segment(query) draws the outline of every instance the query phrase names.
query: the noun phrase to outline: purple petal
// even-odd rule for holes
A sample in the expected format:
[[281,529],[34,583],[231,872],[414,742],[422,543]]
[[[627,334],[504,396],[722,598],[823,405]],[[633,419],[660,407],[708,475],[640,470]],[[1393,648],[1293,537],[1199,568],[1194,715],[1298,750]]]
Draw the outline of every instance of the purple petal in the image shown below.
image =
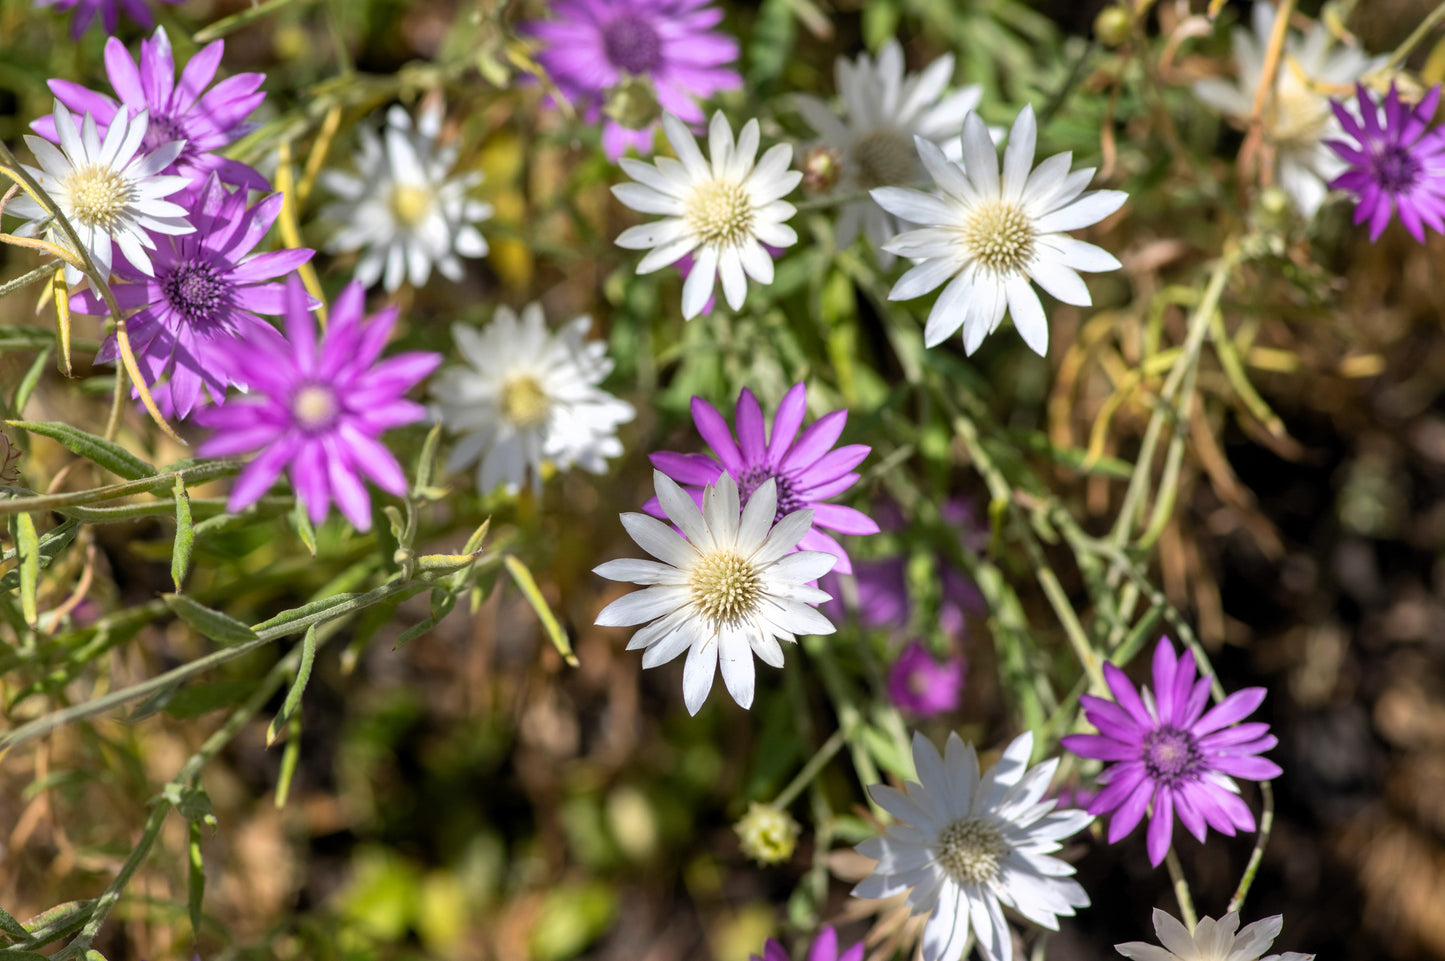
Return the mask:
[[1162,863],[1171,845],[1174,809],[1172,792],[1162,788],[1155,796],[1155,807],[1152,813],[1147,833],[1146,847],[1151,863],[1156,867]]
[[751,390],[745,387],[741,392],[736,403],[735,412],[736,435],[744,463],[750,467],[762,464],[767,453],[766,434],[765,424],[759,403]]
[[706,486],[715,482],[723,472],[721,466],[710,457],[700,454],[687,454],[664,451],[659,451],[648,456],[653,466],[680,484],[687,485]]
[[709,445],[720,460],[724,470],[736,476],[744,472],[748,465],[744,462],[725,421],[711,404],[699,397],[694,396],[691,403],[691,411],[695,425],[700,435]]
[[806,412],[806,389],[804,384],[800,382],[789,389],[780,403],[775,415],[768,443],[767,458],[770,463],[779,463],[787,449],[794,441],[800,428]]
[[1263,686],[1243,689],[1230,696],[1203,716],[1197,723],[1192,726],[1191,731],[1196,737],[1201,737],[1242,719],[1252,713],[1263,701],[1267,692]]

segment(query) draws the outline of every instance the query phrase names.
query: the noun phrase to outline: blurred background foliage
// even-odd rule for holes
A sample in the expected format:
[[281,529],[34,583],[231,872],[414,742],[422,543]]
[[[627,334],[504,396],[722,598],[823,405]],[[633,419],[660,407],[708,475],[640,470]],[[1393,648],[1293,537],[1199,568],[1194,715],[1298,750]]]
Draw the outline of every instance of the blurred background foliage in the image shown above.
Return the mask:
[[[1308,231],[1284,215],[1261,227],[1257,190],[1234,176],[1240,137],[1192,97],[1190,81],[1229,70],[1227,28],[1163,49],[1190,6],[1163,2],[1122,38],[1093,35],[1102,0],[771,0],[725,3],[748,88],[721,101],[734,119],[759,111],[772,138],[807,139],[786,92],[832,93],[832,59],[901,36],[913,67],[953,50],[959,81],[983,84],[985,119],[1003,125],[1026,100],[1040,110],[1045,150],[1066,150],[1132,196],[1124,213],[1093,232],[1126,268],[1091,280],[1095,308],[1052,307],[1052,353],[1042,362],[1003,335],[966,361],[956,343],[924,354],[908,307],[883,307],[888,282],[865,251],[834,251],[827,209],[807,207],[773,286],[751,290],[746,312],[680,324],[674,273],[639,279],[611,240],[630,219],[605,190],[616,178],[592,131],[546,109],[510,27],[541,4],[451,0],[193,0],[157,11],[183,58],[197,30],[233,16],[224,69],[267,73],[263,129],[236,152],[271,173],[281,139],[300,165],[337,112],[327,163],[346,163],[354,128],[389,103],[443,95],[464,166],[484,171],[492,253],[462,282],[401,291],[405,346],[442,346],[450,322],[483,323],[497,304],[543,299],[553,320],[593,312],[618,363],[610,386],[640,409],[622,436],[629,453],[604,477],[552,477],[541,500],[479,497],[463,477],[423,517],[427,550],[456,551],[473,526],[492,516],[491,545],[524,556],[571,639],[579,665],[569,668],[510,579],[483,574],[477,600],[399,647],[399,637],[431,614],[425,595],[368,610],[320,651],[298,723],[269,749],[265,730],[285,692],[270,697],[202,775],[218,827],[200,827],[206,898],[197,950],[205,959],[486,959],[490,961],[742,961],[764,941],[842,919],[845,944],[874,928],[869,903],[846,903],[851,845],[874,830],[856,783],[874,764],[897,774],[895,715],[876,706],[897,638],[849,624],[828,651],[814,638],[764,679],[750,715],[719,698],[688,720],[672,667],[643,673],[617,633],[590,626],[611,593],[589,569],[628,550],[617,517],[649,492],[646,450],[697,450],[686,407],[694,393],[723,406],[747,385],[771,408],[793,381],[807,379],[813,413],[848,406],[847,441],[874,444],[856,506],[897,502],[908,524],[850,548],[861,558],[909,555],[910,635],[968,656],[970,685],[960,711],[922,726],[936,740],[951,728],[990,747],[1048,706],[1038,688],[1079,674],[1025,552],[1003,544],[947,397],[966,394],[990,454],[1017,478],[1029,472],[1090,532],[1108,529],[1162,378],[1160,346],[1180,343],[1202,266],[1247,229],[1256,238],[1222,304],[1237,367],[1203,362],[1176,502],[1145,565],[1171,605],[1193,624],[1228,687],[1268,684],[1265,713],[1281,736],[1277,823],[1248,914],[1286,914],[1281,948],[1341,958],[1445,958],[1445,303],[1440,236],[1421,248],[1396,228],[1372,246],[1336,203]],[[0,901],[19,919],[100,892],[129,852],[155,793],[298,640],[232,662],[165,699],[57,731],[0,762]],[[154,605],[170,585],[171,522],[157,519],[91,527],[46,573],[46,610],[74,595],[73,625],[139,608],[151,616],[115,623],[83,679],[5,675],[8,724],[195,659],[211,644]],[[249,624],[318,596],[367,586],[392,562],[385,529],[367,538],[328,522],[313,560],[294,531],[274,523],[229,525],[198,541],[187,592]],[[47,78],[101,82],[101,35],[68,42],[65,21],[22,0],[0,0],[0,138],[11,144],[50,106]],[[1149,906],[1171,904],[1166,875],[1150,869],[1140,845],[1079,844],[1081,878],[1095,904],[1047,942],[1053,959],[1099,959],[1143,933]],[[173,817],[95,946],[111,961],[190,957],[188,825]],[[793,811],[810,829],[786,864],[761,869],[742,854],[733,826],[752,802],[772,799],[832,732],[839,702],[861,708],[875,741],[841,754]],[[0,351],[0,384],[40,372],[27,418],[99,423],[113,379],[87,363],[104,331],[96,322],[76,329],[77,380],[65,381],[36,344]],[[971,611],[961,639],[938,628],[940,555],[974,573],[985,556],[1017,587],[1032,644],[1022,664],[996,643],[999,612]],[[1433,6],[1421,0],[1365,0],[1337,8],[1370,51],[1390,50]],[[1200,905],[1217,914],[1234,885],[1252,838],[1182,848]],[[33,487],[79,485],[60,446],[30,437],[25,470]],[[1068,550],[1043,529],[1044,556],[1081,610],[1090,596]],[[121,439],[160,465],[186,456],[134,415]],[[48,322],[28,293],[0,300],[0,324],[20,329]],[[296,196],[306,243],[320,246],[319,198]],[[346,259],[321,259],[322,284],[332,293],[349,277]],[[939,511],[947,498],[965,503],[976,522],[962,531]],[[1437,83],[1445,65],[1426,45],[1410,63]],[[403,464],[415,464],[421,440],[395,436]],[[7,249],[0,280],[31,266]],[[1247,18],[1245,4],[1226,4],[1221,24]]]

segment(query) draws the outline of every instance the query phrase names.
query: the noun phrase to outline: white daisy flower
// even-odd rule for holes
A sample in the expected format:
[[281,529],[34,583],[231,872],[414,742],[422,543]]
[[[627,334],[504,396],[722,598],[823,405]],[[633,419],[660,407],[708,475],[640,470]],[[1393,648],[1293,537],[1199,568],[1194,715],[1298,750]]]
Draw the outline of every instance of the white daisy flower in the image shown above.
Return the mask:
[[751,707],[755,685],[753,655],[775,668],[784,664],[780,641],[794,642],[797,635],[834,633],[835,625],[811,606],[830,599],[828,594],[810,585],[834,566],[836,556],[819,550],[789,553],[811,527],[813,510],[798,510],[773,523],[777,504],[776,483],[767,479],[740,509],[737,485],[727,473],[705,489],[701,509],[687,492],[658,470],[653,481],[662,510],[683,536],[659,520],[642,513],[622,513],[622,523],[636,543],[658,560],[622,559],[606,562],[594,570],[606,579],[651,585],[614,601],[601,611],[595,623],[604,626],[647,625],[634,634],[626,649],[644,649],[642,668],[657,667],[688,651],[683,678],[684,700],[689,713],[696,714],[710,691],[719,665],[728,692],[741,707]]
[[754,164],[760,137],[757,119],[747,121],[735,142],[728,120],[719,111],[713,115],[709,129],[710,163],[685,125],[670,113],[663,116],[663,128],[679,159],[658,157],[651,163],[628,158],[618,160],[625,172],[637,182],[613,186],[612,192],[624,205],[643,213],[664,215],[664,219],[626,229],[615,242],[626,249],[651,249],[636,268],[639,275],[655,271],[692,253],[696,261],[683,286],[682,308],[685,319],[699,315],[712,293],[716,278],[720,276],[726,301],[734,311],[743,305],[749,276],[763,285],[773,282],[774,262],[762,244],[778,248],[794,245],[798,235],[785,223],[795,212],[793,205],[781,199],[797,186],[803,173],[789,169],[792,156],[791,144],[774,145]]
[[1001,908],[1006,905],[1043,927],[1057,931],[1057,916],[1073,916],[1075,908],[1089,905],[1089,897],[1077,882],[1067,878],[1076,869],[1051,855],[1060,849],[1062,841],[1087,827],[1094,818],[1082,810],[1054,811],[1056,800],[1044,798],[1059,759],[1028,767],[1034,737],[1026,731],[1006,748],[997,764],[981,777],[975,749],[951,732],[943,756],[927,738],[914,733],[913,756],[919,782],[905,782],[906,793],[882,784],[870,787],[871,798],[902,823],[890,826],[884,835],[864,841],[856,850],[879,862],[872,875],[853,888],[854,897],[889,898],[906,892],[913,913],[929,913],[922,942],[924,961],[956,961],[962,957],[970,931],[987,961],[1010,961],[1013,957],[1011,934]]
[[[925,174],[912,138],[920,137],[938,144],[953,161],[961,158],[958,139],[952,135],[959,130],[965,116],[979,105],[983,89],[974,84],[946,94],[953,73],[954,59],[950,53],[939,58],[920,74],[906,74],[902,46],[893,38],[884,45],[875,64],[866,52],[853,61],[841,56],[835,62],[836,87],[842,102],[841,115],[814,95],[796,95],[793,101],[805,120],[822,139],[822,146],[836,153],[840,175],[830,194],[852,195],[878,187],[907,185],[923,179]],[[861,230],[865,232],[884,266],[890,265],[894,257],[881,249],[901,228],[896,218],[867,198],[845,204],[838,217],[835,242],[840,249],[851,246]]]
[[492,206],[467,195],[483,179],[479,170],[452,177],[458,154],[456,146],[437,146],[443,118],[442,106],[435,104],[421,112],[414,130],[409,114],[398,105],[390,109],[380,138],[371,128],[361,128],[356,176],[335,171],[322,172],[321,183],[340,199],[322,209],[321,217],[343,225],[326,246],[331,253],[365,250],[356,266],[355,276],[369,287],[381,279],[388,293],[397,290],[405,278],[416,288],[426,283],[434,266],[444,277],[457,282],[464,276],[460,257],[480,258],[489,252],[487,242],[475,225],[493,215]]
[[[23,167],[52,199],[74,228],[81,243],[102,275],[111,274],[114,244],[123,259],[147,277],[154,273],[148,251],[156,248],[150,232],[171,235],[189,234],[194,231],[182,206],[164,199],[190,185],[188,177],[159,174],[177,158],[184,146],[184,141],[171,141],[146,154],[141,150],[149,125],[149,111],[142,111],[133,117],[121,106],[102,139],[94,118],[87,112],[79,125],[64,104],[57,100],[53,111],[60,147],[36,135],[23,138],[41,165]],[[29,220],[14,232],[20,236],[32,236],[45,229],[47,240],[67,249],[72,246],[63,231],[48,222],[49,214],[29,196],[19,196],[6,211]],[[81,283],[83,272],[67,264],[64,277],[71,287]]]
[[[1263,136],[1274,146],[1278,183],[1289,195],[1306,219],[1314,216],[1327,194],[1327,183],[1343,172],[1346,165],[1324,142],[1344,135],[1330,105],[1330,94],[1344,99],[1349,110],[1349,94],[1356,80],[1381,62],[1356,49],[1335,46],[1333,37],[1324,25],[1314,21],[1306,33],[1288,32],[1272,95],[1265,102],[1261,118]],[[1256,1],[1252,11],[1253,30],[1238,28],[1231,34],[1238,80],[1208,79],[1193,84],[1197,97],[1242,126],[1248,125],[1276,15],[1273,4]]]
[[468,366],[450,366],[439,373],[430,387],[437,417],[450,431],[466,434],[449,453],[447,470],[457,470],[477,461],[477,489],[486,494],[501,485],[514,494],[529,477],[534,491],[540,492],[542,463],[549,462],[560,470],[576,465],[597,475],[606,471],[606,459],[623,453],[616,428],[634,417],[634,408],[598,387],[614,367],[603,341],[586,341],[592,318],[584,315],[574,318],[555,334],[548,331],[541,305],[534,303],[522,309],[520,318],[506,306],[498,306],[491,323],[481,331],[454,323],[453,336]]
[[1217,920],[1207,917],[1201,918],[1192,935],[1182,923],[1164,911],[1154,909],[1153,922],[1162,947],[1140,942],[1129,942],[1114,946],[1120,955],[1139,961],[1311,961],[1315,956],[1294,952],[1260,958],[1282,930],[1282,916],[1273,916],[1248,925],[1236,935],[1239,923],[1239,913],[1232,912]]
[[1076,271],[1118,270],[1120,262],[1103,249],[1068,236],[1063,232],[1092,225],[1118,210],[1128,195],[1114,190],[1083,192],[1093,175],[1093,167],[1070,172],[1071,153],[1053,155],[1034,168],[1036,126],[1032,106],[1024,106],[1010,130],[1001,176],[995,148],[983,120],[971,112],[965,119],[961,139],[963,163],[950,162],[935,143],[916,137],[918,152],[940,192],[930,194],[909,188],[885,187],[871,191],[880,206],[902,218],[925,227],[897,235],[884,249],[916,261],[891,289],[889,300],[914,299],[948,282],[931,310],[924,333],[927,346],[936,346],[962,326],[965,351],[971,355],[1008,312],[1029,348],[1044,356],[1048,345],[1048,322],[1031,280],[1062,302],[1080,306],[1091,305],[1090,293]]

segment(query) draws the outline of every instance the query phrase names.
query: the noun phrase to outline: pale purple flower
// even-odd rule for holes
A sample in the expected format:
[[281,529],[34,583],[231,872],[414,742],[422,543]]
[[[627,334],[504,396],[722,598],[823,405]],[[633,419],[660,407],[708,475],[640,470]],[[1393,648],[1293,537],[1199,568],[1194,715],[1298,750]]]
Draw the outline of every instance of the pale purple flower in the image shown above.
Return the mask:
[[1419,243],[1424,243],[1426,225],[1438,233],[1445,231],[1445,131],[1428,128],[1440,99],[1441,88],[1438,84],[1414,108],[1403,104],[1393,84],[1382,106],[1376,105],[1363,85],[1357,84],[1357,97],[1361,119],[1357,120],[1344,105],[1332,101],[1332,108],[1345,132],[1355,140],[1354,144],[1333,140],[1326,143],[1350,168],[1330,182],[1330,188],[1347,190],[1356,196],[1355,224],[1369,222],[1371,242],[1378,239],[1396,210],[1403,225]]
[[[831,926],[825,926],[818,933],[806,957],[806,961],[862,961],[865,945],[861,942],[840,953],[836,930]],[[790,961],[787,951],[779,942],[769,938],[765,943],[762,956],[752,955],[750,961]]]
[[966,664],[963,658],[955,656],[940,661],[921,643],[913,641],[904,648],[890,671],[887,683],[888,694],[893,703],[905,712],[921,717],[927,717],[954,711],[959,705],[966,677]]
[[318,342],[308,297],[300,280],[292,276],[285,290],[284,316],[289,343],[270,341],[238,345],[235,354],[236,375],[250,386],[250,394],[221,406],[198,409],[195,420],[217,432],[197,449],[201,457],[225,457],[261,451],[237,479],[226,508],[234,513],[258,500],[287,468],[294,491],[315,524],[324,520],[333,497],[344,516],[361,532],[371,526],[370,498],[360,478],[365,477],[390,494],[404,496],[407,480],[395,457],[377,439],[384,431],[425,419],[425,407],[402,396],[441,363],[440,354],[409,352],[377,362],[398,317],[397,307],[388,308],[363,321],[364,290],[358,282],[350,283],[332,305],[326,330]]
[[[107,34],[114,34],[118,24],[119,13],[123,11],[141,26],[148,29],[154,21],[146,0],[35,0],[38,7],[52,7],[62,12],[75,11],[70,30],[72,39],[79,39],[98,13]],[[169,3],[180,3],[184,0],[162,0]]]
[[[684,486],[700,503],[703,489],[726,473],[734,478],[743,504],[769,478],[777,482],[777,519],[801,509],[813,509],[813,527],[797,545],[798,549],[824,551],[838,557],[836,570],[851,574],[852,566],[847,551],[821,527],[845,534],[867,535],[879,532],[878,524],[855,508],[825,502],[849,489],[860,477],[852,470],[870,453],[870,446],[858,444],[833,449],[846,423],[847,411],[836,411],[825,415],[799,434],[806,408],[806,387],[800,382],[789,390],[780,404],[769,435],[759,403],[750,390],[744,387],[735,406],[736,442],[723,417],[709,402],[694,396],[691,408],[696,427],[717,456],[661,452],[650,455],[655,467]],[[642,508],[655,516],[664,516],[655,497]]]
[[[181,419],[187,417],[200,399],[203,386],[216,404],[222,403],[228,384],[246,388],[246,381],[235,374],[229,360],[243,345],[270,341],[277,350],[287,349],[279,332],[255,314],[279,315],[284,309],[285,286],[278,281],[314,256],[309,248],[253,253],[280,213],[283,196],[274,193],[247,209],[245,190],[227,191],[213,173],[193,201],[187,217],[197,230],[190,234],[159,238],[151,259],[154,275],[148,277],[120,262],[114,266],[121,281],[111,287],[122,310],[140,309],[128,318],[127,331],[138,364],[149,385],[169,374],[168,410]],[[89,290],[71,296],[72,308],[80,313],[107,315],[104,300]],[[114,333],[102,344],[96,363],[112,363],[119,355]]]
[[[552,5],[553,19],[527,24],[527,30],[545,44],[536,57],[563,96],[580,108],[587,123],[598,123],[610,92],[629,77],[650,80],[659,108],[690,124],[700,124],[705,116],[697,103],[722,90],[738,89],[743,83],[740,74],[729,66],[737,60],[739,48],[735,39],[715,29],[724,13],[709,0],[557,0]],[[608,118],[604,125],[602,142],[606,155],[615,161],[631,146],[643,154],[651,154],[655,122],[634,130]]]
[[[245,118],[260,105],[266,95],[258,90],[265,77],[259,73],[242,73],[213,84],[225,47],[220,39],[205,46],[190,59],[178,79],[171,44],[164,28],[159,26],[151,38],[142,41],[139,61],[133,60],[122,41],[112,36],[105,46],[106,73],[119,100],[66,80],[53,79],[48,82],[57,99],[75,112],[92,114],[102,136],[120,107],[128,107],[133,114],[148,110],[149,126],[141,146],[148,152],[169,141],[183,141],[184,147],[168,171],[190,178],[194,189],[200,189],[209,173],[216,172],[224,182],[256,189],[270,189],[266,180],[250,166],[215,153],[251,130]],[[53,114],[34,121],[31,128],[53,142],[59,142]]]
[[1146,844],[1151,863],[1158,866],[1170,848],[1174,815],[1202,843],[1209,827],[1232,837],[1238,830],[1253,830],[1256,824],[1233,779],[1267,780],[1282,773],[1275,763],[1257,756],[1277,744],[1266,723],[1235,724],[1258,708],[1267,691],[1260,686],[1238,691],[1205,714],[1211,679],[1197,678],[1193,656],[1177,657],[1169,638],[1161,638],[1153,658],[1154,689],[1140,694],[1121,669],[1106,663],[1102,670],[1115,702],[1084,694],[1081,699],[1086,717],[1101,733],[1066,735],[1062,746],[1082,757],[1112,762],[1097,778],[1103,788],[1088,809],[1095,816],[1113,810],[1107,834],[1111,844],[1133,831],[1152,804]]

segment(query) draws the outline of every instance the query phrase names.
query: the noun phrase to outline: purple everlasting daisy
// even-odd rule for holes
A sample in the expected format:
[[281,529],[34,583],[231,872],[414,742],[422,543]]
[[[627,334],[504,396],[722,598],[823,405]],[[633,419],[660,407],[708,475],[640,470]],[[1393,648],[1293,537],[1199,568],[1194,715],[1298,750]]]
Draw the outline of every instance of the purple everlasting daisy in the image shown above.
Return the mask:
[[1253,815],[1239,796],[1234,777],[1261,781],[1279,776],[1281,768],[1258,755],[1277,744],[1266,723],[1235,724],[1258,708],[1267,693],[1261,686],[1240,690],[1206,713],[1211,679],[1197,679],[1193,656],[1177,657],[1169,638],[1161,638],[1153,658],[1154,693],[1145,690],[1142,697],[1120,668],[1105,663],[1104,676],[1116,702],[1084,694],[1081,699],[1087,718],[1101,733],[1069,735],[1061,740],[1064,747],[1082,757],[1114,762],[1097,779],[1104,786],[1087,810],[1093,815],[1114,811],[1108,830],[1108,843],[1119,841],[1136,827],[1152,802],[1146,845],[1151,862],[1158,867],[1170,847],[1174,814],[1201,843],[1209,827],[1227,835],[1256,828]]
[[[147,29],[154,22],[146,0],[35,0],[38,7],[53,7],[63,12],[74,11],[70,34],[73,40],[79,38],[99,13],[106,34],[114,34],[118,24],[119,13],[123,10],[132,19]],[[169,3],[178,3],[184,0],[163,0]]]
[[[739,57],[737,40],[713,29],[724,17],[721,9],[710,6],[711,0],[558,0],[552,6],[555,19],[528,24],[528,30],[545,44],[536,57],[562,94],[584,111],[586,122],[597,123],[610,93],[629,78],[645,78],[651,82],[659,108],[690,124],[700,124],[705,117],[697,102],[719,91],[740,88],[741,74],[727,67]],[[632,146],[645,155],[651,153],[655,121],[635,130],[609,118],[603,128],[603,150],[614,161]]]
[[227,506],[234,513],[259,499],[288,467],[293,488],[315,524],[325,519],[333,497],[346,518],[361,532],[371,528],[370,500],[360,476],[395,496],[406,494],[406,479],[396,459],[376,438],[389,429],[423,420],[426,408],[402,396],[436,367],[443,358],[433,353],[406,353],[376,363],[399,314],[394,306],[364,320],[364,287],[351,282],[333,304],[327,328],[318,343],[308,297],[299,279],[291,277],[284,294],[284,318],[290,343],[269,340],[236,346],[236,374],[251,387],[251,394],[221,406],[199,409],[195,420],[218,432],[197,449],[201,457],[226,457],[261,450],[236,481]]
[[[242,73],[212,85],[224,51],[224,41],[210,42],[188,61],[177,83],[174,56],[165,28],[157,28],[151,39],[142,41],[139,62],[133,60],[121,40],[111,36],[105,47],[105,62],[110,83],[120,101],[67,80],[51,79],[48,84],[58,100],[77,113],[91,113],[102,135],[120,107],[129,107],[132,113],[148,109],[150,122],[142,148],[150,151],[168,141],[184,141],[184,146],[170,171],[190,178],[197,190],[213,170],[226,183],[262,190],[270,189],[266,180],[250,166],[214,153],[250,131],[245,118],[260,105],[266,95],[258,90],[265,77],[259,73]],[[53,114],[32,122],[32,129],[53,142],[59,142]]]
[[[198,402],[204,385],[214,403],[222,403],[227,385],[247,386],[233,371],[229,359],[242,344],[268,342],[284,351],[286,343],[276,329],[255,315],[282,313],[285,287],[277,282],[314,256],[310,249],[252,253],[279,215],[283,197],[276,193],[247,208],[245,190],[227,191],[213,173],[193,202],[187,217],[197,229],[191,234],[160,238],[151,259],[154,275],[148,277],[122,263],[114,268],[124,282],[111,287],[121,309],[141,309],[128,318],[127,330],[138,364],[150,385],[169,373],[168,406],[177,418],[186,418]],[[71,296],[72,309],[85,314],[107,314],[106,305],[94,292],[86,291]],[[119,347],[113,334],[102,344],[97,363],[115,362]]]
[[962,657],[951,657],[941,661],[935,658],[923,644],[915,641],[906,646],[890,670],[887,686],[890,699],[901,709],[916,716],[927,717],[949,712],[956,709],[960,703],[966,675],[966,664]]
[[[806,961],[862,961],[865,945],[860,942],[840,954],[837,933],[833,927],[827,926],[820,930],[809,951]],[[752,955],[750,961],[789,961],[788,953],[780,943],[773,939],[768,939],[765,944],[762,956]]]
[[[825,415],[799,434],[806,408],[806,387],[799,382],[786,393],[774,418],[770,438],[758,400],[744,387],[735,406],[736,442],[720,412],[704,400],[694,396],[691,407],[695,425],[717,456],[661,452],[651,454],[652,465],[684,486],[700,504],[704,488],[726,473],[733,477],[744,505],[752,494],[770,478],[777,482],[777,519],[801,509],[812,509],[814,526],[799,542],[796,549],[823,551],[838,557],[836,571],[853,572],[848,554],[836,540],[819,528],[860,535],[878,533],[878,524],[856,509],[824,502],[848,490],[860,477],[852,471],[872,450],[868,445],[854,444],[832,449],[846,425],[847,411],[836,411]],[[665,516],[655,497],[642,508],[657,517]]]
[[1413,108],[1403,104],[1393,84],[1381,110],[1373,101],[1363,85],[1356,84],[1361,120],[1357,120],[1340,102],[1331,102],[1334,113],[1355,144],[1328,140],[1328,145],[1350,168],[1328,184],[1331,188],[1347,190],[1356,196],[1355,224],[1369,221],[1370,241],[1376,241],[1397,209],[1402,223],[1418,242],[1425,243],[1425,225],[1439,233],[1445,230],[1445,131],[1428,129],[1440,98],[1441,88],[1437,85]]

